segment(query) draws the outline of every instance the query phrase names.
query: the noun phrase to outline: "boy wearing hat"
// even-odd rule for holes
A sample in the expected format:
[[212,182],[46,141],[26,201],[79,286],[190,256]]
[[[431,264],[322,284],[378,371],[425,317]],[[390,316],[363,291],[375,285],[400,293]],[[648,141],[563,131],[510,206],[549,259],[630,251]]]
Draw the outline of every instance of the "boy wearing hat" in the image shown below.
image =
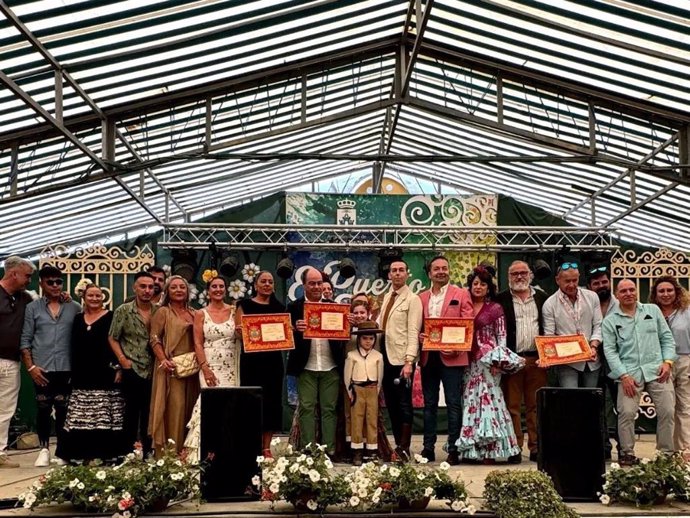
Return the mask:
[[345,361],[344,382],[352,406],[351,415],[351,446],[353,453],[353,465],[358,466],[362,465],[364,445],[366,441],[368,457],[375,457],[377,450],[378,396],[382,385],[384,367],[382,354],[374,348],[376,341],[376,335],[383,332],[377,328],[376,323],[371,321],[363,321],[353,333],[357,338],[357,347],[348,353]]

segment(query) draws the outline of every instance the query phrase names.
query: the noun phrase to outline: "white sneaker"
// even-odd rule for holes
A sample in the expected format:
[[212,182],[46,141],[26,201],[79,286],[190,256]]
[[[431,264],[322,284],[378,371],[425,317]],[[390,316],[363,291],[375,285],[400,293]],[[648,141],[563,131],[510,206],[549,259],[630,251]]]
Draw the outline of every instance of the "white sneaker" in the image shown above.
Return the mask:
[[54,457],[50,462],[58,466],[63,466],[67,464],[68,463],[64,460],[58,457]]
[[39,453],[38,457],[34,463],[34,467],[48,467],[50,464],[50,452],[48,448],[42,448]]

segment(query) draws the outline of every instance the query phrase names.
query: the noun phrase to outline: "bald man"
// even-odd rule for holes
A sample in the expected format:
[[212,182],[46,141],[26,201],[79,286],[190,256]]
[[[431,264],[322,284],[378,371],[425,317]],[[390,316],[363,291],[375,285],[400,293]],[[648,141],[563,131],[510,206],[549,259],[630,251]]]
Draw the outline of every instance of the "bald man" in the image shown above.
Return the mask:
[[618,282],[616,294],[620,306],[603,321],[603,348],[611,370],[609,377],[619,382],[617,402],[618,416],[618,430],[621,448],[620,465],[630,466],[639,462],[634,453],[635,438],[634,425],[639,406],[640,394],[644,389],[652,398],[657,414],[657,450],[666,453],[673,452],[674,407],[675,401],[671,373],[676,356],[674,339],[670,329],[658,306],[654,304],[642,304],[637,301],[637,287],[633,281],[625,279]]

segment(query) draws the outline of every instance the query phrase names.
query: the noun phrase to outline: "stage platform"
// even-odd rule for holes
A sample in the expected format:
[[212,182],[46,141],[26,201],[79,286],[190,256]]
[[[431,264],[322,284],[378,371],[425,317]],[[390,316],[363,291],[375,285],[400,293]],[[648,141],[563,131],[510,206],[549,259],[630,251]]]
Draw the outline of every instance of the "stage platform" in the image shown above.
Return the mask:
[[[170,506],[164,513],[148,514],[144,516],[195,516],[214,517],[231,516],[239,518],[262,517],[276,515],[295,514],[292,506],[288,504],[278,504],[273,512],[268,502],[241,502],[207,503],[200,506],[187,502]],[[686,517],[690,518],[690,504],[671,501],[668,505],[654,507],[654,509],[647,511],[621,505],[607,506],[592,502],[584,503],[569,503],[582,517],[640,517],[645,516]],[[34,480],[47,470],[43,468],[34,468],[33,463],[39,452],[20,452],[12,451],[12,460],[20,463],[20,468],[0,470],[0,502],[9,505],[16,496],[27,489]],[[466,483],[474,504],[478,509],[482,509],[483,502],[481,498],[484,486],[484,480],[489,471],[509,469],[536,469],[536,463],[529,462],[526,451],[521,465],[498,464],[491,466],[463,465],[451,468],[451,473],[455,474],[459,472]],[[0,517],[13,516],[35,516],[43,518],[75,516],[74,508],[68,505],[37,508],[33,513],[20,508],[10,508],[0,509]],[[438,518],[449,516],[459,516],[442,503],[433,501],[425,511],[393,513],[399,517],[413,515],[417,517],[429,515]],[[636,450],[639,457],[650,457],[654,455],[655,435],[645,435],[638,438]],[[421,435],[413,437],[413,452],[421,451]],[[331,514],[342,517],[348,514],[369,515],[373,513],[341,513],[336,507]],[[439,446],[436,453],[438,462],[446,458]],[[490,513],[478,512],[476,516],[491,517]],[[338,464],[337,469],[348,470],[348,465]]]

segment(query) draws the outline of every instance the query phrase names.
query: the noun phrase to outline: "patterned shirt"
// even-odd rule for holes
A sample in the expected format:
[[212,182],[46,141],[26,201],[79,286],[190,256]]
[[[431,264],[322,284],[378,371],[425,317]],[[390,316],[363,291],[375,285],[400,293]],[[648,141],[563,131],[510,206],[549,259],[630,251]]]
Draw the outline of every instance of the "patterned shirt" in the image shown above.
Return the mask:
[[[111,337],[119,342],[124,354],[132,363],[132,368],[136,374],[145,379],[151,378],[153,366],[153,354],[149,346],[149,329],[142,319],[135,301],[124,303],[115,310],[109,333]],[[157,306],[152,305],[151,316],[155,313]]]

